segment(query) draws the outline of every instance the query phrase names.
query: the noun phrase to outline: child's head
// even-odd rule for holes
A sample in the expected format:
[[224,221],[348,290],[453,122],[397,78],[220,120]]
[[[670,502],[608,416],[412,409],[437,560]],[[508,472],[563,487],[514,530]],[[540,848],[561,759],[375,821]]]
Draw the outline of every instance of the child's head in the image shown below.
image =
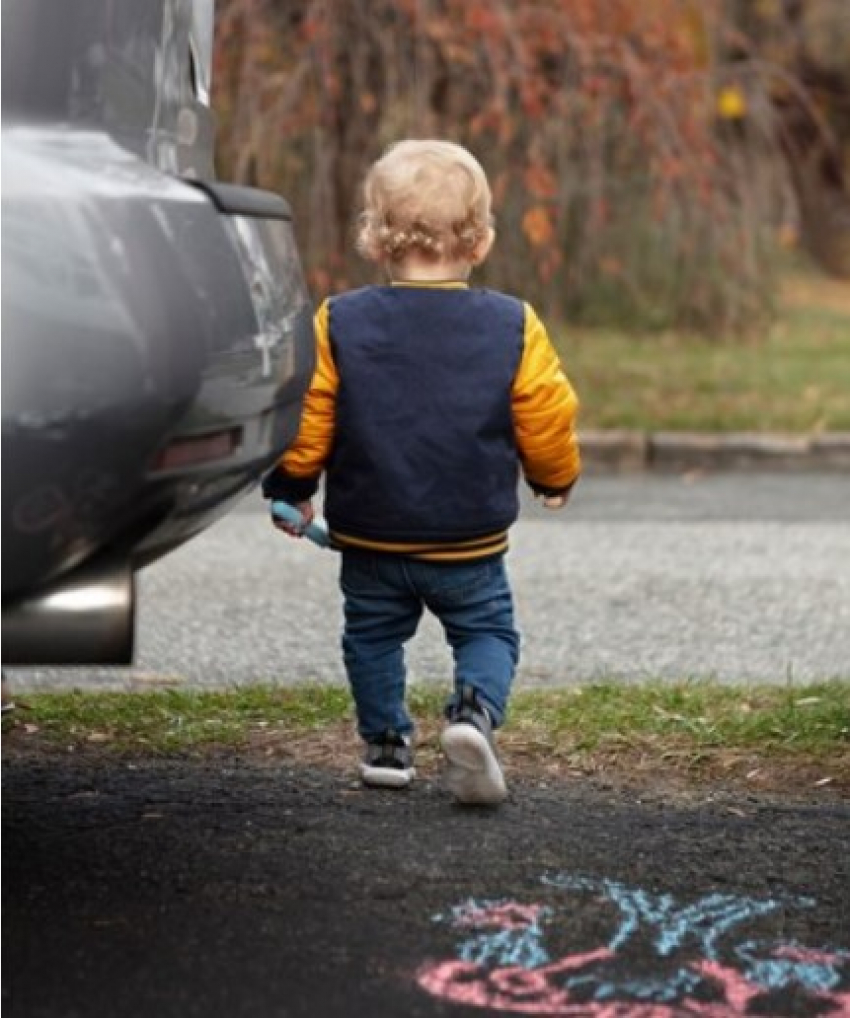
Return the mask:
[[433,262],[477,264],[486,256],[493,238],[490,189],[483,168],[468,150],[454,143],[432,140],[409,140],[392,145],[372,167],[364,181],[364,205],[360,218],[357,248],[364,257],[380,263],[401,263],[411,257]]

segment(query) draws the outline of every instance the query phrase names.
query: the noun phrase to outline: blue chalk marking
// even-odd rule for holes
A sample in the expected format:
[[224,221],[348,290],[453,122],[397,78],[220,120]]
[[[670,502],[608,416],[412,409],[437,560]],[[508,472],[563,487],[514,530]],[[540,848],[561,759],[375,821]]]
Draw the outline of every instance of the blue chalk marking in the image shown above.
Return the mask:
[[493,963],[499,966],[533,969],[545,965],[550,961],[549,956],[539,941],[543,931],[530,929],[521,932],[504,930],[489,934],[482,934],[471,938],[461,945],[458,954],[461,960],[481,965]]
[[807,948],[796,941],[785,941],[780,943],[751,940],[736,946],[734,953],[745,963],[744,974],[753,981],[768,988],[780,990],[795,985],[801,985],[809,990],[824,993],[838,987],[842,979],[837,963],[850,964],[850,952],[839,950],[832,952],[833,957],[827,960],[803,960],[791,957],[777,957],[777,948],[784,951],[797,949],[803,959],[809,952]]
[[319,547],[328,548],[330,544],[329,536],[325,527],[316,523],[311,523],[305,527],[302,515],[295,507],[286,502],[279,500],[273,500],[271,506],[271,512],[274,517],[297,528],[310,540]]
[[[602,896],[619,910],[619,919],[606,947],[611,956],[589,967],[561,973],[561,987],[589,1002],[608,1003],[632,1000],[668,1004],[697,995],[707,979],[693,961],[725,962],[719,957],[724,938],[734,928],[789,906],[812,908],[818,903],[809,896],[758,899],[714,892],[690,904],[681,906],[670,893],[656,894],[613,881],[566,874],[542,876],[542,884],[572,892],[587,892]],[[485,969],[544,970],[555,964],[543,940],[555,914],[553,907],[504,899],[469,900],[431,918],[469,932],[456,949],[459,960]],[[780,991],[796,986],[817,996],[837,990],[847,977],[850,952],[826,948],[812,949],[796,941],[748,940],[737,944],[724,942],[738,960],[741,974],[752,985]],[[622,968],[631,941],[639,941],[638,953],[649,944],[658,960],[655,970],[635,979]],[[557,979],[554,972],[543,978]]]
[[545,906],[535,910],[534,914],[523,924],[503,929],[485,930],[479,926],[489,926],[487,918],[514,904],[506,899],[490,899],[479,902],[474,899],[469,899],[461,905],[454,906],[448,916],[440,914],[433,917],[433,921],[449,921],[453,926],[479,928],[458,947],[458,957],[464,961],[482,965],[493,963],[499,966],[514,966],[531,969],[549,964],[550,958],[543,944],[544,933],[542,923],[552,915],[552,909]]
[[[652,931],[652,942],[659,956],[666,957],[682,947],[688,939],[693,938],[707,959],[717,961],[717,941],[736,925],[765,915],[778,909],[782,903],[774,899],[760,900],[717,893],[711,894],[688,906],[680,907],[670,894],[655,895],[639,889],[629,888],[620,883],[606,879],[595,880],[567,875],[542,877],[545,884],[570,890],[603,892],[609,900],[619,908],[621,915],[620,923],[608,945],[614,954],[638,932]],[[811,907],[814,903],[810,898],[797,898],[793,904]]]

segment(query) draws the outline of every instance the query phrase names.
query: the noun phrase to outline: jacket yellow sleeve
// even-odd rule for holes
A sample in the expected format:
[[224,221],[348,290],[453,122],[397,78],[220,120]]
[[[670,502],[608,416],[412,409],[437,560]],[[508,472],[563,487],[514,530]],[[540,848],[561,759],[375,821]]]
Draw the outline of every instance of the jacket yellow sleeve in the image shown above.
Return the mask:
[[550,495],[562,494],[575,482],[581,470],[580,452],[575,428],[578,400],[543,324],[530,305],[525,304],[524,349],[512,390],[512,405],[516,438],[525,478],[536,493]]
[[317,359],[314,374],[304,401],[299,430],[295,440],[280,459],[279,466],[290,478],[318,478],[324,469],[334,439],[336,398],[339,385],[339,380],[330,345],[328,301],[323,301],[314,315],[314,327],[317,350]]

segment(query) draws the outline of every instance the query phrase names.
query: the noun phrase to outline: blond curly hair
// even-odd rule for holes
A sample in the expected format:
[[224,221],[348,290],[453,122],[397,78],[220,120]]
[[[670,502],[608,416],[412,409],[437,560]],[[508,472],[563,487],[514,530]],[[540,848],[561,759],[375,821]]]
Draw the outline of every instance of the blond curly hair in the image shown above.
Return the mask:
[[468,150],[454,143],[436,140],[406,140],[391,146],[369,171],[363,184],[363,208],[359,218],[356,245],[358,251],[367,259],[378,262],[400,262],[412,254],[434,261],[471,260],[478,246],[493,234],[492,197],[484,169]]

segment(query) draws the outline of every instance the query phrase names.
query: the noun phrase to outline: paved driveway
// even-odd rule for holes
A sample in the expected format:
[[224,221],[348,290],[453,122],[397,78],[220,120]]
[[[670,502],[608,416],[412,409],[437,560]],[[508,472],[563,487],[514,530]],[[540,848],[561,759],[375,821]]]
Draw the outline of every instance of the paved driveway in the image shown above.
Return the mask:
[[[522,685],[556,686],[610,676],[632,682],[650,676],[669,679],[712,676],[727,682],[809,680],[850,674],[850,479],[841,476],[723,475],[686,478],[640,474],[633,477],[588,477],[583,479],[568,510],[554,515],[528,503],[513,534],[509,563],[525,645],[518,679]],[[338,651],[340,617],[335,554],[281,536],[268,525],[263,500],[253,497],[209,531],[141,575],[137,662],[135,669],[86,669],[18,670],[12,673],[13,688],[66,687],[83,683],[100,688],[147,685],[167,680],[202,686],[313,680],[344,681]],[[414,681],[448,681],[451,661],[437,625],[427,619],[408,656]]]
[[700,801],[677,803],[652,792],[621,794],[584,780],[514,783],[511,800],[497,811],[455,807],[438,786],[427,779],[400,793],[365,791],[345,776],[273,762],[261,766],[233,757],[207,761],[114,760],[88,764],[80,753],[48,761],[18,757],[4,761],[3,1002],[8,1018],[481,1018],[487,1015],[552,1015],[588,1018],[805,1018],[850,1016],[850,933],[847,922],[847,805],[831,802],[805,804],[707,795]]

